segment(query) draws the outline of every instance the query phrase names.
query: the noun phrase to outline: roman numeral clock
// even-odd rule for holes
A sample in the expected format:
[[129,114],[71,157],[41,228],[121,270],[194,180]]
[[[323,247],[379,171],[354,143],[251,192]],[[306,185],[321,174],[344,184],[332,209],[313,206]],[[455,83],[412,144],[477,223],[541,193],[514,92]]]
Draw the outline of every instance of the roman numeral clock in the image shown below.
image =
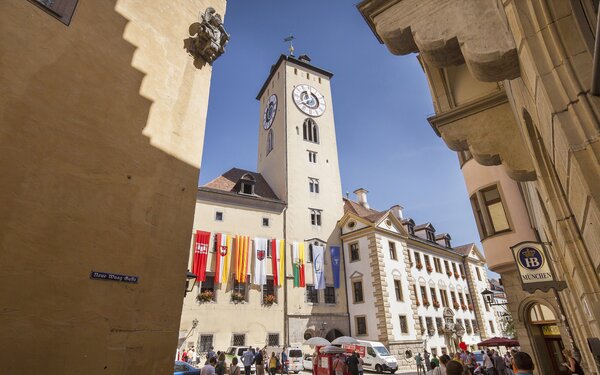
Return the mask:
[[304,84],[295,87],[293,91],[293,96],[294,102],[301,111],[308,115],[315,117],[321,116],[324,112],[326,107],[324,97],[318,90],[311,86]]

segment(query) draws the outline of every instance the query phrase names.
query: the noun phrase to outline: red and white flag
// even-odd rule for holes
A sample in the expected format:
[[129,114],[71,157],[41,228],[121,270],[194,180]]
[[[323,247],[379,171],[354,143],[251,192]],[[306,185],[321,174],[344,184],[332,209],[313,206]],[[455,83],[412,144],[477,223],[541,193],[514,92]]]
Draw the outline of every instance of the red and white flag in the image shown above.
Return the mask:
[[265,260],[267,253],[268,240],[264,238],[254,238],[254,275],[253,283],[257,285],[266,285],[266,279]]
[[208,232],[197,230],[195,236],[194,251],[193,260],[192,271],[197,277],[197,281],[206,281],[206,267],[207,263],[209,246],[210,238],[211,234]]
[[214,279],[216,283],[227,283],[229,271],[230,256],[231,250],[231,236],[220,233],[217,233],[216,238],[216,256],[215,277]]
[[273,279],[274,285],[278,285],[278,268],[279,264],[278,259],[279,259],[278,252],[277,240],[275,239],[271,239],[273,240],[269,240],[269,245],[270,249],[271,257]]

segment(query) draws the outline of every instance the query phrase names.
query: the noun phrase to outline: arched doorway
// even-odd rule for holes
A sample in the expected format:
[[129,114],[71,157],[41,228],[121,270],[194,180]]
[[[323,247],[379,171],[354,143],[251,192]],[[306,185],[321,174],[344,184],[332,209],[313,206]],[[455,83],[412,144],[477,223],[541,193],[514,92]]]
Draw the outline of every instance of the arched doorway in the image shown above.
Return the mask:
[[546,374],[568,375],[569,373],[565,367],[561,365],[564,361],[562,354],[564,348],[558,323],[556,316],[552,310],[546,305],[539,303],[535,303],[530,305],[526,311],[527,327],[529,331],[531,340],[538,357],[539,373]]
[[336,329],[331,329],[327,334],[325,338],[329,341],[331,342],[332,341],[338,337],[344,336],[342,335],[344,334],[340,331]]

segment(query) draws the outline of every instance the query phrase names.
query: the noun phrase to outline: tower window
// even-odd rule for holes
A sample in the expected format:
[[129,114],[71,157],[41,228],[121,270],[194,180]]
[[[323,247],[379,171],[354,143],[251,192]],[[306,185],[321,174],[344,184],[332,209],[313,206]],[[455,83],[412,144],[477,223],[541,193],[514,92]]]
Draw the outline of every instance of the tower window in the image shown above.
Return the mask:
[[303,126],[303,139],[310,142],[319,143],[318,125],[316,123],[313,119],[309,118],[304,121]]
[[312,209],[310,211],[310,215],[311,225],[316,226],[321,226],[321,222],[322,210]]
[[319,193],[319,180],[314,178],[309,178],[309,191],[312,193]]
[[266,153],[267,155],[272,151],[274,147],[273,136],[273,129],[271,129],[268,131],[267,138],[267,146]]
[[480,234],[481,240],[493,235],[511,230],[508,216],[504,207],[498,185],[494,185],[475,193],[470,199]]
[[262,218],[262,226],[268,227],[269,225],[269,218]]
[[219,211],[215,212],[215,221],[223,221],[223,212]]
[[313,163],[317,163],[317,153],[312,151],[308,151],[308,154],[309,162]]

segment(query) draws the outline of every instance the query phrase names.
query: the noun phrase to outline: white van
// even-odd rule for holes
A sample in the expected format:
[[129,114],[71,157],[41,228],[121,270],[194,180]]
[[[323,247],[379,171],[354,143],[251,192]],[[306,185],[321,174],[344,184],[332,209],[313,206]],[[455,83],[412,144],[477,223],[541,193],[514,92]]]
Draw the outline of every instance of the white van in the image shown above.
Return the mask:
[[346,344],[342,345],[346,350],[359,352],[363,359],[363,366],[364,370],[376,371],[378,373],[382,373],[385,371],[389,371],[392,375],[398,370],[398,364],[396,358],[390,354],[386,347],[380,342],[362,340],[358,340],[359,344]]
[[297,375],[303,368],[303,354],[301,349],[297,347],[291,347],[286,349],[287,359],[287,364],[288,372],[293,372]]

